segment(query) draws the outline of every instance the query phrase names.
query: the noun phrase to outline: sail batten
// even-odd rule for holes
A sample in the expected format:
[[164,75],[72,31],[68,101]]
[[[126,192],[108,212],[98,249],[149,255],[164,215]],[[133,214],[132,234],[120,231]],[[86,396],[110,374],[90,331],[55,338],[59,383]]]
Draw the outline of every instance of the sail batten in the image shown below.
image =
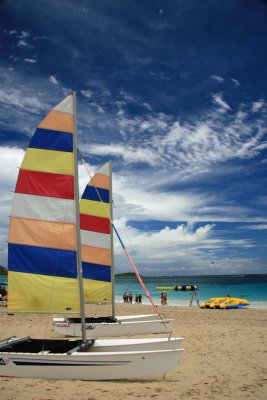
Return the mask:
[[8,259],[9,277],[9,297],[8,308],[12,311],[67,312],[77,312],[79,308],[79,298],[77,281],[76,242],[76,222],[74,192],[74,155],[73,142],[74,134],[73,95],[70,95],[54,108],[48,114],[38,126],[27,149],[20,169],[15,191],[11,213],[9,231],[9,255]]

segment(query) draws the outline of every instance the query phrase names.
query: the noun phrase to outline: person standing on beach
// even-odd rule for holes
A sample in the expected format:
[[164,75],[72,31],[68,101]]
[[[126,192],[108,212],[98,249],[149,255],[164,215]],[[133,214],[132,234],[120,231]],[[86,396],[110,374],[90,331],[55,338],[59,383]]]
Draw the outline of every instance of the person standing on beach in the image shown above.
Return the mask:
[[165,290],[161,295],[161,304],[163,305],[167,305],[167,294]]
[[128,301],[131,305],[132,303],[133,296],[131,292],[129,292],[128,297]]

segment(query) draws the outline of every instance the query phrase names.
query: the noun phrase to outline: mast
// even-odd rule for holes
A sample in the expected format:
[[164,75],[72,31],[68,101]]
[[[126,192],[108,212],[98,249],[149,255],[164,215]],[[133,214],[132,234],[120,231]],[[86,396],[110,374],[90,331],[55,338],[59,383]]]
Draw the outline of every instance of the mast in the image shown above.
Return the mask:
[[115,287],[114,282],[114,257],[113,238],[113,231],[112,227],[113,215],[113,205],[112,186],[112,162],[110,159],[109,164],[110,186],[110,200],[109,198],[110,204],[110,223],[111,227],[110,231],[111,247],[111,275],[112,295],[112,316],[114,319],[115,315],[115,295],[114,291]]
[[74,130],[74,139],[73,143],[74,149],[74,187],[75,199],[76,221],[76,244],[77,248],[76,251],[77,273],[79,285],[80,306],[80,310],[82,333],[82,341],[86,342],[85,312],[84,301],[83,278],[82,270],[81,251],[80,221],[79,193],[78,167],[78,156],[77,135],[76,112],[76,93],[74,90],[73,95],[73,108]]

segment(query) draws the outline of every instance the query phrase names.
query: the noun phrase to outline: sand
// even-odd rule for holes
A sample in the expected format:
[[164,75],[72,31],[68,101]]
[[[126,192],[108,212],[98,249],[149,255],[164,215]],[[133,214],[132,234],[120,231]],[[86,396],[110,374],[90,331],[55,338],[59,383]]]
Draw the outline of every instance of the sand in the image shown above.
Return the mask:
[[[53,400],[51,399],[78,400],[90,400],[133,399],[137,398],[162,400],[195,399],[215,400],[230,399],[238,400],[251,399],[256,400],[267,399],[267,374],[266,327],[267,309],[213,310],[203,310],[196,307],[161,307],[161,311],[167,316],[174,319],[173,328],[173,336],[184,336],[184,345],[185,351],[181,362],[175,371],[168,373],[164,380],[162,376],[144,379],[132,380],[95,382],[21,379],[0,377],[0,387],[1,399],[7,400],[16,399]],[[22,336],[30,334],[34,337],[60,337],[52,331],[51,317],[40,315],[10,315],[0,313],[1,338],[13,335]],[[140,314],[151,313],[151,306],[139,305],[117,304],[117,315]],[[108,309],[102,309],[99,313],[108,314]],[[90,308],[90,314],[95,316],[95,309]]]

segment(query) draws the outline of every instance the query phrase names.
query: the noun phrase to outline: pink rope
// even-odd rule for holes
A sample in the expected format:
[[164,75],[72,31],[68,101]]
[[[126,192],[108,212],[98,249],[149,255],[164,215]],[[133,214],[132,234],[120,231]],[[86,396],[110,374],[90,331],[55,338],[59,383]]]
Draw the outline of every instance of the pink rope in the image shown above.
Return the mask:
[[162,320],[161,314],[160,313],[158,309],[151,296],[141,278],[133,262],[126,249],[124,247],[124,251],[130,263],[135,274],[148,299],[149,299],[154,309],[158,315],[161,319]]

